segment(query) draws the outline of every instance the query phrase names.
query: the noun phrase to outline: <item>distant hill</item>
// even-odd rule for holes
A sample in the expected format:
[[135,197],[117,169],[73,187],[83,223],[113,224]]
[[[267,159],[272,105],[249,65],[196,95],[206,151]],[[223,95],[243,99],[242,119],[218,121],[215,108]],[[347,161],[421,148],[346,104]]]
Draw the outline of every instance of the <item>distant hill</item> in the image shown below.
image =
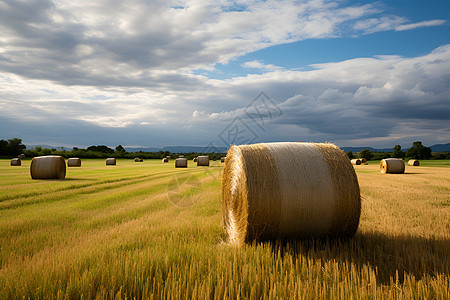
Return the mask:
[[446,143],[448,144],[437,144],[430,147],[433,153],[434,152],[443,152],[450,151],[450,143]]
[[[150,152],[169,151],[172,153],[187,153],[191,152],[198,153],[207,152],[226,153],[228,149],[225,147],[217,147],[213,148],[206,146],[166,146],[161,148],[151,147],[124,147],[129,152],[137,152],[141,151],[146,152]],[[346,152],[350,151],[355,152],[359,152],[364,149],[368,149],[373,152],[392,152],[394,148],[384,148],[362,147],[340,147]],[[430,147],[433,152],[443,152],[450,151],[450,142],[445,144],[437,144]],[[68,151],[73,149],[69,147],[58,146],[44,145],[26,145],[27,149],[33,149],[38,146],[44,148],[61,150],[61,148]],[[410,148],[402,148],[403,152]],[[113,149],[115,147],[110,147]]]

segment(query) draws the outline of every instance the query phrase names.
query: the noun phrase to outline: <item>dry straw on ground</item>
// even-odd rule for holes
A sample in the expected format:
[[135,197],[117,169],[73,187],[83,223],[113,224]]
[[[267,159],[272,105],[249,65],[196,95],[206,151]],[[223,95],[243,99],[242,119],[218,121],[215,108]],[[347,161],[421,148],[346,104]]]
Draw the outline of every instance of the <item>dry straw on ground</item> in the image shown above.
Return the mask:
[[390,173],[399,174],[404,173],[405,169],[405,165],[403,160],[398,158],[385,158],[387,159],[382,159],[380,163],[380,169],[381,173]]
[[106,161],[106,165],[116,165],[116,158],[107,158]]
[[197,159],[197,166],[209,166],[209,156],[198,156]]
[[61,156],[55,156],[49,155],[51,156],[46,156],[34,157],[31,162],[30,169],[30,174],[33,179],[64,179],[66,174],[66,166],[64,158]]
[[67,162],[67,166],[70,167],[81,167],[81,159],[79,158],[69,158]]
[[21,159],[19,158],[14,158],[12,159],[11,160],[10,165],[13,166],[21,166]]
[[303,238],[319,236],[351,236],[357,231],[361,208],[360,193],[356,174],[345,153],[333,144],[292,143],[274,143],[233,146],[228,151],[222,178],[222,209],[225,229],[230,243],[238,245],[255,240],[270,240],[280,238],[298,237]]
[[352,159],[351,162],[352,165],[361,165],[361,163],[362,163],[360,159]]
[[177,158],[175,161],[175,168],[187,168],[187,159],[185,158]]
[[162,163],[167,163],[169,161],[167,157],[166,157],[162,159]]
[[408,165],[411,166],[418,166],[420,165],[419,160],[414,159],[410,159],[408,162]]

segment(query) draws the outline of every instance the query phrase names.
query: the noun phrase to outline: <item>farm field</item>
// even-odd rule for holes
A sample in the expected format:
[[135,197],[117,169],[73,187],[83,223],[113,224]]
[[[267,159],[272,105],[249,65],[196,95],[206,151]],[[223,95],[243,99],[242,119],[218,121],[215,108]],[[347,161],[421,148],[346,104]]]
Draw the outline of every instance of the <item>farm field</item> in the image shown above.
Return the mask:
[[83,160],[81,168],[67,168],[66,180],[31,180],[29,172],[30,159],[22,160],[22,167],[9,167],[10,160],[2,159],[0,163],[0,299],[19,298],[52,299],[77,298],[119,299],[124,298],[251,298],[319,299],[342,298],[413,298],[450,299],[450,161],[426,161],[419,167],[406,166],[406,174],[380,174],[377,161],[355,167],[362,194],[362,216],[357,234],[349,240],[316,239],[300,241],[296,240],[258,243],[237,248],[228,245],[221,224],[221,173],[224,164],[212,161],[210,167],[198,167],[190,160],[188,169],[174,169],[174,159],[164,165],[158,160],[146,160],[142,163],[119,159],[116,166],[105,166],[105,160]]

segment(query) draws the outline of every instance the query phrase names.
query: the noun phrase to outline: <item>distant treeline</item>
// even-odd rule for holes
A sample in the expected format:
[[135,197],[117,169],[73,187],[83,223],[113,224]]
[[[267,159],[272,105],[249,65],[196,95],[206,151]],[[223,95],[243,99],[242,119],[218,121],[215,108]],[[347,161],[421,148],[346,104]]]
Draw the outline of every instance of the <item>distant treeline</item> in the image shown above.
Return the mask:
[[418,159],[422,160],[435,159],[450,159],[450,152],[446,152],[432,153],[431,148],[423,145],[421,141],[416,141],[411,148],[405,151],[407,152],[402,151],[400,145],[395,145],[392,152],[381,152],[371,151],[367,149],[362,150],[358,153],[354,153],[351,151],[347,152],[347,154],[350,159],[355,158],[365,158],[368,160],[379,160],[387,158],[397,158]]
[[55,148],[48,149],[37,146],[35,149],[26,150],[26,146],[22,144],[22,140],[18,138],[14,138],[9,140],[0,140],[0,156],[16,157],[23,152],[27,157],[31,157],[49,155],[59,155],[67,158],[71,157],[86,158],[105,158],[109,157],[133,159],[137,157],[141,159],[161,159],[167,156],[173,158],[177,158],[181,155],[188,159],[192,159],[197,156],[202,155],[208,155],[213,160],[219,160],[221,157],[227,155],[224,153],[195,153],[191,152],[187,153],[180,153],[174,154],[169,151],[149,152],[128,152],[122,145],[118,145],[115,149],[110,148],[104,145],[90,146],[85,149],[74,147],[69,151],[62,149],[59,150]]

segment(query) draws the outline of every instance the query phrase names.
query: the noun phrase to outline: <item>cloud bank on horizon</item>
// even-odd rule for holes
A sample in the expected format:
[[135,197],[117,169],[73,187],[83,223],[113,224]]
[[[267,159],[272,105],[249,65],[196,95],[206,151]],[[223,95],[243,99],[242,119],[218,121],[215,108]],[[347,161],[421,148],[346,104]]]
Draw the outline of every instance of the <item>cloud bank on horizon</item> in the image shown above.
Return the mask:
[[[313,0],[309,1],[151,1],[135,0],[126,2],[108,1],[18,1],[0,0],[0,120],[1,138],[21,137],[28,144],[49,144],[73,146],[99,144],[132,146],[205,145],[212,141],[221,147],[219,133],[238,117],[252,128],[260,141],[331,141],[341,145],[390,146],[394,144],[408,145],[417,139],[429,144],[450,142],[450,38],[449,21],[437,13],[420,19],[411,11],[411,17],[394,14],[396,10],[380,2],[361,4],[344,1]],[[352,43],[385,42],[393,35],[419,41],[434,37],[430,46],[417,45],[417,52],[397,53],[395,47],[386,56],[386,49],[374,56],[361,51],[357,56],[335,61],[333,45],[352,39]],[[301,47],[306,41],[330,41],[329,57],[322,57],[322,63],[300,65],[296,63],[277,65],[277,51],[265,52],[283,45]],[[282,112],[281,116],[268,120],[263,130],[254,125],[243,109],[262,91],[272,98]],[[251,56],[259,52],[258,60]],[[226,72],[233,65],[233,72]]]

